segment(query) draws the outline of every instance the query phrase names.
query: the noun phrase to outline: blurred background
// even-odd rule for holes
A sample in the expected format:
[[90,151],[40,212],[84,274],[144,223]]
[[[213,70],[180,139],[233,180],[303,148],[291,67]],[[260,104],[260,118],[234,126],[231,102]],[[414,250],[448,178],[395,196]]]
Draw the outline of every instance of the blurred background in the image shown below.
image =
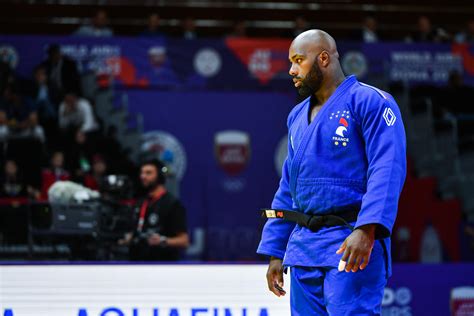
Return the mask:
[[[138,199],[143,195],[139,178],[140,161],[152,158],[160,159],[166,165],[167,189],[184,204],[190,244],[180,255],[182,261],[252,263],[267,260],[255,254],[263,224],[258,209],[269,206],[277,186],[286,152],[286,117],[299,99],[289,77],[288,49],[292,39],[306,29],[321,28],[336,38],[344,73],[392,93],[400,106],[407,134],[409,169],[392,238],[394,262],[420,265],[398,265],[395,269],[410,269],[397,280],[407,279],[437,265],[460,271],[456,276],[445,272],[446,279],[467,281],[463,285],[474,285],[474,279],[465,278],[474,258],[474,7],[471,1],[394,1],[291,1],[269,0],[248,1],[86,0],[3,0],[0,4],[0,248],[0,260],[5,264],[36,262],[129,262],[128,246],[117,243],[131,229]],[[59,193],[53,198],[50,189],[58,181],[71,181],[81,185],[81,194]],[[403,291],[398,302],[401,315],[411,298]],[[440,291],[447,297],[455,283]],[[84,188],[100,192],[99,199]]]

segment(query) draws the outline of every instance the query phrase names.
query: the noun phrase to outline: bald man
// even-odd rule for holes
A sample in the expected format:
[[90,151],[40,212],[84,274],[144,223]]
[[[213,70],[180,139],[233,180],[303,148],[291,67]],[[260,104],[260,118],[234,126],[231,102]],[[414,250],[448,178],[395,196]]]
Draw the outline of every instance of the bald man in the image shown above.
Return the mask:
[[291,284],[290,299],[293,316],[330,315],[380,315],[385,284],[391,272],[390,236],[396,216],[399,198],[406,175],[406,140],[401,114],[395,101],[388,93],[360,82],[353,76],[346,77],[341,68],[336,43],[330,35],[320,30],[309,30],[295,38],[289,49],[290,68],[289,73],[298,92],[307,98],[292,110],[288,118],[288,155],[283,167],[281,180],[270,209],[263,211],[267,219],[257,252],[271,257],[267,275],[269,290],[278,296],[285,295],[283,287],[283,272],[290,266]]

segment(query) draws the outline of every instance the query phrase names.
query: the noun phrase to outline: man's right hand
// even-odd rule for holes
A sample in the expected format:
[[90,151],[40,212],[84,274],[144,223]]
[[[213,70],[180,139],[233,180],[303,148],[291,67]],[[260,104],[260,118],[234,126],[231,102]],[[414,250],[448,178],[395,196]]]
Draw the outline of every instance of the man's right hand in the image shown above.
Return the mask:
[[119,239],[117,243],[122,246],[129,245],[131,243],[133,235],[132,233],[126,233],[123,239]]
[[283,288],[284,283],[283,276],[283,267],[282,260],[278,258],[274,257],[271,257],[270,260],[268,270],[266,276],[269,290],[274,293],[277,297],[283,296],[287,293],[286,292],[282,292],[275,287],[276,285],[280,287],[281,288]]

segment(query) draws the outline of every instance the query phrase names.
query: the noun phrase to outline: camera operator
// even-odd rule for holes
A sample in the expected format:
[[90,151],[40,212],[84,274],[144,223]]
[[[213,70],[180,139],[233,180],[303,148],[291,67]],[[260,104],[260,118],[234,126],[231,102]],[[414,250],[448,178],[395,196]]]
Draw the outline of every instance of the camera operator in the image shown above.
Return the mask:
[[175,261],[179,259],[179,251],[189,246],[189,238],[187,232],[186,217],[185,210],[177,198],[168,193],[164,185],[166,180],[166,173],[167,169],[164,164],[157,160],[150,160],[141,164],[140,173],[140,180],[142,185],[147,193],[145,197],[139,200],[135,209],[133,225],[134,231],[126,234],[124,238],[118,241],[120,245],[129,245],[130,253],[130,259],[137,261]]

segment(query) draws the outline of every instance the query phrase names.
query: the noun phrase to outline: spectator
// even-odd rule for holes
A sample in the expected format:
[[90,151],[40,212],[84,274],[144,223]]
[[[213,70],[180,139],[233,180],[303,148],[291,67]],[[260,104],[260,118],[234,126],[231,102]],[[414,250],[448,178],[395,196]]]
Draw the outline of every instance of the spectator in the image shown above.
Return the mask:
[[458,33],[455,38],[455,41],[459,43],[474,44],[474,19],[472,19],[467,22],[467,27],[465,31],[463,32]]
[[134,215],[134,231],[125,235],[124,239],[119,240],[119,245],[130,245],[130,259],[141,261],[174,261],[179,259],[179,249],[186,248],[189,244],[189,238],[187,232],[186,218],[185,209],[177,199],[167,192],[164,185],[166,181],[166,168],[160,161],[154,160],[145,162],[141,165],[140,178],[141,182],[147,193],[145,197],[137,204],[137,211]]
[[357,40],[366,43],[374,43],[379,41],[379,37],[377,33],[377,22],[375,18],[371,16],[368,16],[364,18],[364,19],[362,27],[357,37]]
[[408,41],[421,42],[440,42],[445,41],[449,39],[449,35],[446,31],[441,28],[437,27],[433,27],[429,18],[425,16],[420,16],[417,23],[417,30],[413,36]]
[[91,171],[91,164],[93,152],[95,152],[92,142],[87,135],[87,134],[80,130],[77,130],[74,135],[74,140],[69,145],[66,154],[66,163],[67,169],[73,173],[73,180],[83,184],[85,175]]
[[11,81],[12,77],[12,72],[10,66],[7,61],[3,60],[0,59],[0,95],[3,95],[4,90],[9,82]]
[[35,104],[35,109],[38,113],[39,116],[42,121],[45,120],[49,121],[49,120],[57,118],[57,109],[52,100],[53,100],[50,89],[48,85],[48,81],[47,70],[45,65],[41,64],[36,67],[34,71],[34,77],[33,84],[31,88],[30,95],[33,100]]
[[102,179],[107,173],[108,167],[107,169],[107,164],[102,155],[97,154],[93,156],[92,161],[92,172],[87,174],[84,178],[84,185],[89,188],[93,190],[99,191]]
[[304,16],[297,16],[295,19],[293,28],[290,32],[286,37],[290,37],[293,38],[297,36],[305,31],[309,30],[311,28],[308,22]]
[[70,174],[64,168],[64,156],[63,152],[59,151],[55,151],[51,156],[50,163],[50,167],[42,171],[41,194],[43,198],[48,198],[48,191],[51,186],[57,181],[63,181],[70,180]]
[[457,71],[452,71],[450,73],[447,87],[441,90],[435,104],[439,104],[439,106],[446,117],[446,111],[456,116],[465,115],[474,115],[474,107],[468,102],[465,101],[474,99],[474,89],[468,85],[464,84],[462,75]]
[[6,160],[4,167],[4,173],[1,181],[0,196],[5,197],[11,198],[18,197],[31,197],[35,198],[39,197],[39,192],[32,187],[27,185],[18,169],[17,163],[13,160]]
[[5,111],[1,110],[0,111],[0,141],[4,141],[9,137],[10,133],[7,116]]
[[79,36],[98,37],[110,37],[114,35],[112,29],[107,26],[109,22],[107,13],[103,10],[98,10],[95,15],[92,19],[92,23],[88,25],[83,25],[76,31],[75,35]]
[[196,32],[196,27],[194,18],[188,17],[182,21],[182,30],[180,36],[181,37],[185,39],[196,39],[198,36]]
[[[75,61],[66,56],[62,55],[59,44],[51,44],[48,49],[48,58],[40,66],[46,69],[48,84],[48,96],[53,104],[59,104],[63,96],[66,91],[73,91],[76,93],[80,93],[80,76]],[[39,72],[34,74],[38,85],[44,84],[41,72],[39,69]]]
[[228,37],[233,38],[243,38],[247,37],[246,21],[238,21],[234,23],[232,31],[229,35]]
[[75,92],[69,92],[65,95],[64,99],[59,108],[59,127],[64,130],[71,130],[80,129],[80,131],[86,133],[95,131],[99,128],[95,118],[92,107],[88,100],[83,98],[79,98]]
[[162,37],[166,35],[160,30],[160,16],[156,13],[152,13],[148,18],[146,30],[140,34],[141,36],[146,37]]
[[20,132],[28,127],[29,123],[29,116],[34,106],[32,101],[30,98],[22,96],[18,93],[18,86],[14,83],[9,83],[5,89],[3,95],[3,97],[0,101],[1,105],[0,106],[5,112],[8,120],[8,124],[10,128],[10,132]]
[[38,120],[38,116],[36,112],[30,112],[28,120],[28,124],[25,129],[22,130],[19,134],[19,136],[37,138],[40,142],[44,143],[46,139],[45,133],[43,127],[39,124]]

